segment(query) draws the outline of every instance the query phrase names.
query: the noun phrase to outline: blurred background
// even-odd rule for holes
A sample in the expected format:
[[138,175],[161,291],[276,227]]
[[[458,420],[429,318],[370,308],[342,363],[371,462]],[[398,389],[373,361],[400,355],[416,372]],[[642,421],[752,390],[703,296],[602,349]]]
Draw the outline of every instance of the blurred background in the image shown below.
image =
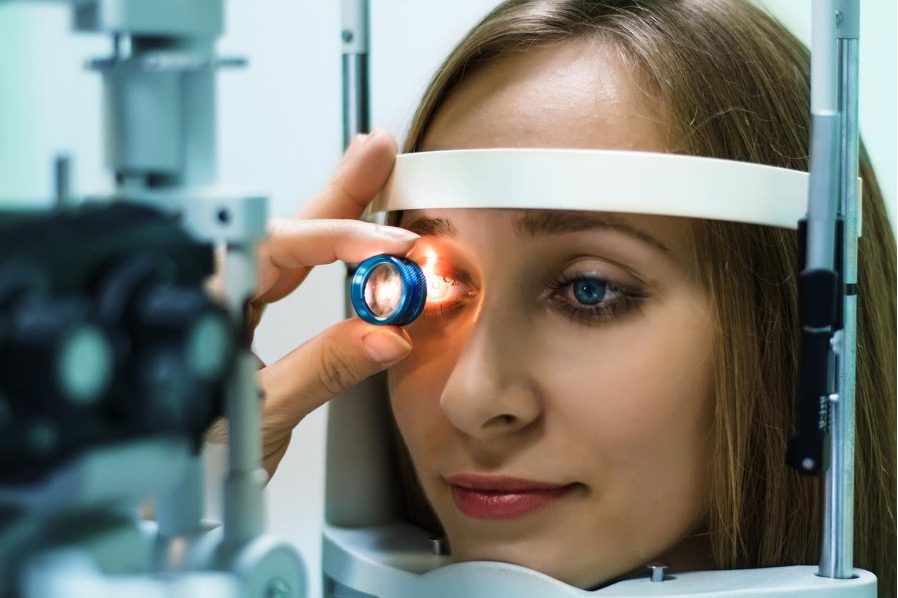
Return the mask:
[[[218,45],[222,54],[247,57],[249,68],[222,71],[219,78],[218,115],[219,176],[224,185],[268,195],[272,216],[291,216],[325,181],[341,156],[340,3],[315,0],[228,1],[226,33]],[[74,194],[101,193],[112,188],[102,157],[101,83],[98,75],[83,68],[88,59],[110,53],[110,39],[71,34],[69,8],[64,4],[0,2],[0,200],[40,206],[50,205],[52,160],[60,151],[73,156]],[[454,0],[450,3],[419,0],[371,0],[371,37],[372,125],[390,130],[401,143],[424,86],[450,49],[499,0]],[[892,218],[895,223],[898,98],[896,92],[896,2],[892,0],[862,0],[860,121],[862,134],[878,173]],[[325,406],[305,419],[294,432],[292,444],[267,492],[270,531],[298,545],[310,574],[310,596],[320,595],[320,535],[323,507]],[[344,315],[341,304],[333,298],[341,296],[345,268],[340,264],[316,269],[298,292],[270,308],[256,335],[256,351],[266,363],[276,360]],[[811,0],[758,0],[808,44]],[[223,447],[207,446],[208,514],[220,513],[217,485],[222,473]]]

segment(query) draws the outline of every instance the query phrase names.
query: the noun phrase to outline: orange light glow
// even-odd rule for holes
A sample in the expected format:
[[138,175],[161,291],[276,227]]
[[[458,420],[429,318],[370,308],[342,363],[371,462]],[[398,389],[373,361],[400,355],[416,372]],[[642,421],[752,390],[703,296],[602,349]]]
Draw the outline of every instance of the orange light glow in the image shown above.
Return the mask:
[[441,302],[447,299],[451,292],[451,288],[457,284],[438,269],[438,264],[439,260],[436,253],[432,248],[428,248],[424,258],[422,269],[427,282],[427,302]]

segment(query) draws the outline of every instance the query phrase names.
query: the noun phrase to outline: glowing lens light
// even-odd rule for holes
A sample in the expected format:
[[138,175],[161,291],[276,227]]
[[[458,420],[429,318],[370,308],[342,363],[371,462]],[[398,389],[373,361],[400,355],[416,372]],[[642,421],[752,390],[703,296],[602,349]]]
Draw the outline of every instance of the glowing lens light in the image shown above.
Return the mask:
[[438,257],[434,254],[429,254],[426,259],[423,268],[427,282],[427,300],[433,303],[441,303],[449,296],[453,286],[453,282],[440,274],[437,265]]
[[422,268],[412,261],[401,257],[386,255],[377,255],[365,260],[358,266],[351,282],[350,297],[353,307],[360,318],[372,324],[405,326],[415,320],[422,312],[427,296],[427,283]]

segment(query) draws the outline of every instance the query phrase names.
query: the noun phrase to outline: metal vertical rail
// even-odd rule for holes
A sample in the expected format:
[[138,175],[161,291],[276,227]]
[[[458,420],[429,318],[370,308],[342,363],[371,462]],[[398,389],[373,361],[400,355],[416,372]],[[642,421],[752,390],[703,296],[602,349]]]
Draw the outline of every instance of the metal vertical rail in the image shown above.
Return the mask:
[[369,85],[368,81],[369,33],[369,7],[368,0],[342,0],[342,29],[341,33],[342,47],[343,148],[347,148],[356,134],[369,132]]
[[837,393],[831,405],[831,435],[830,456],[831,466],[826,475],[823,543],[819,575],[844,579],[853,578],[855,412],[857,280],[857,239],[859,235],[859,191],[857,179],[859,154],[858,98],[859,48],[859,0],[837,0],[832,8],[835,24],[836,55],[838,68],[837,93],[840,123],[839,154],[839,210],[844,222],[841,265],[843,286],[839,291],[842,295],[842,329],[833,340],[837,356]]
[[[256,378],[256,361],[246,346],[241,346],[225,394],[225,415],[229,423],[228,442],[228,469],[224,483],[223,526],[225,544],[232,546],[242,545],[264,532],[265,518],[263,491],[267,476],[262,468],[261,403]],[[255,290],[258,276],[255,260],[256,239],[248,239],[243,246],[228,246],[225,268],[225,283],[231,316],[237,321],[242,321],[245,316],[245,303]]]
[[[343,151],[347,149],[356,135],[370,132],[369,76],[369,0],[341,0],[342,78],[342,135]],[[354,312],[348,300],[348,294],[344,293],[344,313],[347,318],[352,318]],[[353,274],[352,268],[348,268],[344,288],[348,292],[350,281]]]
[[839,126],[838,101],[835,74],[838,68],[836,55],[835,34],[835,15],[834,0],[815,0],[813,7],[811,86],[811,130],[809,198],[807,225],[807,243],[806,266],[807,270],[832,270],[834,265],[835,229],[835,220],[838,209],[838,160]]

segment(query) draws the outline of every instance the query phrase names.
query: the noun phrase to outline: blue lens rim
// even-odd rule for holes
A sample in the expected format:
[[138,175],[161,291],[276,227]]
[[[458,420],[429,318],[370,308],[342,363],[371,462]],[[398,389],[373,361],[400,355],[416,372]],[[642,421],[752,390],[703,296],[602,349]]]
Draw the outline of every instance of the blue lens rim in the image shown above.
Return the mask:
[[[380,254],[367,259],[360,263],[355,272],[350,287],[350,298],[352,306],[361,319],[373,324],[404,326],[414,321],[422,313],[426,298],[426,279],[423,271],[417,263],[402,257]],[[375,269],[385,263],[394,266],[400,277],[402,284],[402,293],[394,313],[385,318],[376,316],[369,308],[365,300],[365,290],[368,280]]]

